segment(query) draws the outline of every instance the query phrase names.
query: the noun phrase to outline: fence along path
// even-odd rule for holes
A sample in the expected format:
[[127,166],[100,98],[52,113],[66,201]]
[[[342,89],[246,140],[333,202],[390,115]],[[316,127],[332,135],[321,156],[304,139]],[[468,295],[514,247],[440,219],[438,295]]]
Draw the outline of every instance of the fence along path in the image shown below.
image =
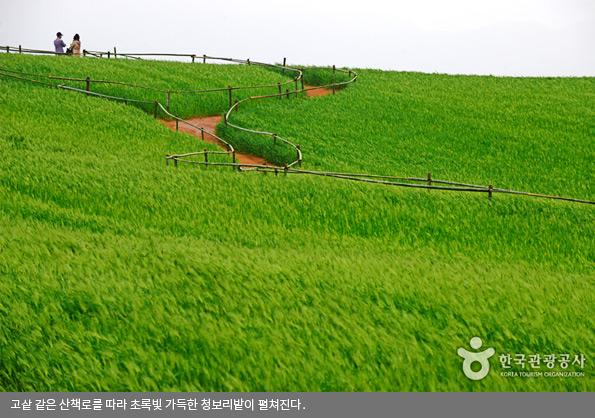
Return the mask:
[[[358,72],[332,67],[333,83],[322,86],[304,87],[303,69],[294,68],[284,65],[270,64],[256,61],[191,54],[151,53],[117,53],[115,47],[113,54],[109,51],[83,51],[83,55],[100,58],[142,59],[141,56],[154,57],[190,58],[194,64],[197,58],[205,63],[209,60],[267,67],[281,69],[284,75],[286,71],[298,73],[292,80],[272,85],[248,86],[231,86],[213,89],[193,90],[168,90],[111,80],[96,80],[67,77],[60,77],[22,72],[0,68],[0,76],[21,80],[127,103],[149,104],[154,106],[154,115],[157,119],[159,111],[175,120],[177,129],[179,123],[183,123],[198,129],[204,141],[205,134],[210,136],[223,145],[226,151],[211,151],[207,150],[166,156],[166,165],[172,160],[177,168],[178,162],[210,166],[227,166],[240,171],[253,171],[311,175],[378,184],[422,189],[480,193],[486,193],[491,201],[494,193],[510,194],[567,201],[595,205],[595,201],[496,188],[491,184],[487,186],[433,179],[430,172],[425,178],[388,176],[369,174],[361,174],[295,169],[296,164],[301,168],[303,155],[299,146],[275,133],[253,130],[233,124],[229,120],[233,111],[238,109],[239,105],[250,101],[274,98],[282,99],[311,90],[323,88],[332,89],[333,95],[337,88],[353,83],[357,80]],[[296,152],[296,160],[282,166],[236,163],[236,152],[232,144],[220,137],[169,112],[170,93],[189,94],[209,93],[218,91],[229,91],[229,109],[223,117],[226,125],[238,130],[273,138],[273,147],[279,141],[293,148]],[[158,101],[146,101],[107,95],[90,91],[90,83],[115,84],[167,93],[166,106]],[[232,102],[233,90],[272,88],[276,87],[279,92],[274,94],[254,96]],[[25,49],[21,47],[0,46],[0,52],[61,55],[52,51]],[[27,77],[45,78],[52,80],[86,82],[86,90],[32,79]],[[208,154],[230,156],[231,162],[208,162]],[[342,82],[334,82],[335,72],[349,74],[349,80]],[[283,92],[281,88],[293,83],[296,89]],[[205,161],[198,161],[189,157],[203,156]],[[330,67],[316,67],[327,69],[331,71]],[[302,89],[297,89],[300,82]]]

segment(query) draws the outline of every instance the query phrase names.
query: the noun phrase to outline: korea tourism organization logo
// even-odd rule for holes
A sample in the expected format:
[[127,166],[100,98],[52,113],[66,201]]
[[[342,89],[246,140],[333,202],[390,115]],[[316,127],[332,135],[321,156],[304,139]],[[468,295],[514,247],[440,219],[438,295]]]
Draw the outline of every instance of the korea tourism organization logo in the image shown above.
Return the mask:
[[[536,378],[540,377],[551,378],[580,378],[585,377],[584,369],[586,358],[585,354],[553,353],[549,354],[535,353],[530,354],[520,353],[501,353],[498,357],[500,367],[499,376],[507,378],[517,377],[526,378]],[[463,347],[458,347],[457,354],[463,359],[462,370],[467,378],[476,381],[484,379],[490,372],[490,358],[496,354],[496,350],[492,347],[479,351],[484,344],[480,337],[472,337],[469,344],[473,352]]]
[[[472,380],[480,380],[486,377],[490,370],[489,358],[495,354],[495,349],[491,347],[481,352],[471,352],[464,348],[460,347],[457,351],[458,355],[463,358],[463,371],[466,377]],[[470,341],[470,345],[472,349],[477,350],[481,348],[483,343],[479,337],[473,337]],[[479,365],[479,371],[472,371],[472,365],[477,362]]]

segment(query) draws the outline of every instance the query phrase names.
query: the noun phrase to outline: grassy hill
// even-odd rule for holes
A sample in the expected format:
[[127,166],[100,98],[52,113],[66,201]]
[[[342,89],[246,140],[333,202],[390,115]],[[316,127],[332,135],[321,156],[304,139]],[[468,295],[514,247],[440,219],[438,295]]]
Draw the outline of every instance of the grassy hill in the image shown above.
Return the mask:
[[[153,119],[152,110],[0,77],[0,332],[0,389],[10,391],[213,391],[592,390],[594,386],[595,212],[592,206],[496,194],[491,202],[483,195],[402,189],[323,178],[235,172],[228,169],[165,166],[165,155],[213,147],[193,137],[172,132]],[[594,200],[595,79],[525,79],[432,75],[362,70],[358,81],[334,96],[300,100],[252,102],[232,115],[235,124],[273,131],[302,146],[305,168],[419,176],[431,171],[434,177]],[[274,83],[288,79],[257,67],[134,61],[30,57],[1,54],[0,67],[35,73],[126,81],[168,89],[197,89]],[[497,357],[503,353],[586,355],[587,359],[582,378],[506,378]],[[474,335],[498,353],[491,361],[492,372],[482,381],[471,381],[463,375],[457,347],[466,347]],[[228,107],[226,92],[172,98],[172,111],[185,117],[221,113]],[[282,163],[287,156],[282,146],[271,152],[262,139],[221,127],[220,132],[237,147]],[[92,86],[104,93],[164,102],[163,95],[116,85]]]

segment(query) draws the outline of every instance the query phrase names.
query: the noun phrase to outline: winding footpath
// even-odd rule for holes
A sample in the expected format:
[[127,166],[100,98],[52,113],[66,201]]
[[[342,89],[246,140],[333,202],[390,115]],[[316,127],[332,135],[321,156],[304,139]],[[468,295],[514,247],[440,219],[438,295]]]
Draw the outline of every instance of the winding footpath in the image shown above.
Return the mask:
[[[215,139],[216,135],[216,128],[223,120],[222,116],[206,116],[183,120],[187,122],[180,127],[176,128],[176,120],[160,120],[164,125],[173,130],[179,129],[178,131],[187,133],[197,137],[202,137],[202,131],[194,126],[199,126],[210,135],[205,136],[205,140],[218,146],[226,152],[226,148],[219,141]],[[236,157],[239,163],[249,165],[266,165],[272,167],[276,166],[260,157],[247,154],[236,153]],[[306,86],[309,90],[305,91],[308,97],[316,97],[325,96],[333,93],[331,89]]]
[[[178,91],[174,92],[193,94],[217,91],[229,91],[230,107],[225,115],[184,120],[169,112],[169,95],[172,91],[110,80],[92,80],[99,83],[115,84],[164,92],[168,93],[168,102],[165,106],[157,101],[153,102],[100,94],[89,91],[89,79],[80,79],[69,77],[55,77],[42,74],[33,74],[0,68],[0,76],[109,99],[130,103],[154,105],[154,115],[156,119],[159,111],[169,116],[172,121],[161,121],[169,128],[186,132],[218,145],[222,151],[209,151],[191,152],[184,154],[166,155],[166,163],[173,162],[176,167],[179,162],[203,165],[231,166],[241,171],[282,171],[286,174],[304,174],[336,178],[346,180],[403,187],[463,192],[486,193],[491,201],[493,193],[500,193],[552,199],[595,205],[594,201],[495,188],[491,184],[487,186],[433,179],[430,174],[425,178],[386,176],[370,174],[361,174],[302,170],[302,153],[299,147],[275,133],[248,129],[229,122],[231,114],[240,104],[254,100],[262,100],[272,98],[283,99],[301,93],[313,96],[335,93],[337,87],[354,83],[358,76],[357,71],[333,68],[324,68],[334,75],[337,71],[349,75],[348,82],[334,82],[328,85],[312,87],[304,85],[303,69],[239,59],[214,57],[204,55],[184,54],[118,53],[119,58],[138,59],[142,56],[163,57],[190,57],[194,63],[196,59],[202,59],[205,64],[209,59],[252,66],[268,67],[298,74],[293,79],[276,85],[232,87],[206,90]],[[260,157],[237,153],[233,145],[216,134],[215,127],[222,121],[232,128],[258,135],[273,137],[273,145],[279,142],[285,143],[296,151],[296,160],[282,167],[270,164]],[[261,96],[254,96],[231,103],[232,90],[266,88],[278,88],[279,93]],[[0,46],[0,51],[56,55],[51,51],[43,51],[5,46]],[[86,90],[39,80],[40,79],[83,82],[88,82]],[[209,154],[227,154],[232,160],[226,163],[208,161]],[[100,58],[111,56],[109,52],[93,51],[84,51],[84,55]],[[282,87],[289,85],[295,90],[283,92]],[[297,87],[301,82],[301,90]],[[204,161],[196,160],[204,157]]]

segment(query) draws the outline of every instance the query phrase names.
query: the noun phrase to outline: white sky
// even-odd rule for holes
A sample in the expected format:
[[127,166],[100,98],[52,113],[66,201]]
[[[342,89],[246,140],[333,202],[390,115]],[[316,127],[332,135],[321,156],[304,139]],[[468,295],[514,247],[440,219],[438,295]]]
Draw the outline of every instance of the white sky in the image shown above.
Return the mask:
[[288,63],[341,66],[427,72],[532,76],[595,76],[595,0],[449,0],[395,0],[391,1],[369,0],[153,0],[133,1],[115,0],[60,2],[44,0],[0,0],[0,45],[22,46],[29,48],[52,49],[56,32],[61,30],[67,43],[79,32],[84,49],[107,50],[116,46],[119,52],[169,52],[202,54],[276,62],[288,57]]

